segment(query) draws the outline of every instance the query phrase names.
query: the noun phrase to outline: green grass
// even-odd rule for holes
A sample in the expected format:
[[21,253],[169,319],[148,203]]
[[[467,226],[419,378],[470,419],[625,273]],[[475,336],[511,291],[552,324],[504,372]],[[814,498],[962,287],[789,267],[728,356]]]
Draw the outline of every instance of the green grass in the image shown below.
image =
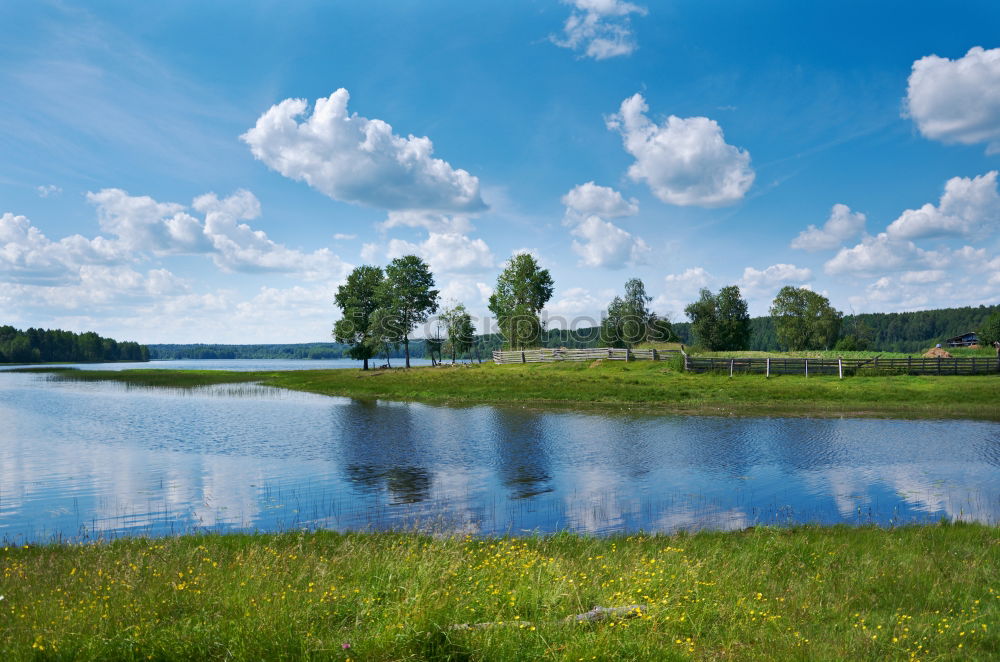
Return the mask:
[[871,416],[921,418],[970,418],[1000,420],[1000,408],[997,404],[998,376],[886,376],[852,377],[841,380],[831,376],[784,376],[767,379],[760,375],[729,376],[678,372],[664,362],[605,362],[593,364],[571,363],[497,365],[489,364],[451,367],[362,371],[345,369],[266,372],[181,371],[167,370],[93,371],[58,371],[56,379],[115,380],[139,386],[187,387],[234,382],[259,381],[263,384],[326,395],[456,404],[510,404],[536,406],[639,408],[655,413],[761,416]]
[[[161,539],[124,539],[102,544],[3,548],[0,554],[0,647],[7,662],[44,659],[85,660],[592,660],[988,660],[1000,657],[1000,528],[981,525],[938,525],[892,529],[846,528],[755,529],[734,533],[595,539],[567,534],[523,539],[430,538],[409,534],[300,534],[197,536]],[[597,606],[617,607],[645,604],[643,616],[591,624],[566,624],[559,621]],[[493,623],[481,629],[455,631],[451,625]]]

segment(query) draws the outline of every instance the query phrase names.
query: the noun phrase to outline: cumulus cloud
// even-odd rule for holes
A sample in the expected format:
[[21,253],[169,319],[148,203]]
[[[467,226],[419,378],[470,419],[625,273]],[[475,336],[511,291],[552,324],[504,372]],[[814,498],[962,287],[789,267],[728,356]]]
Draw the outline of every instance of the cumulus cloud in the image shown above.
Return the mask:
[[887,233],[864,237],[860,243],[850,248],[844,247],[824,265],[825,272],[830,275],[849,274],[878,274],[888,272],[906,271],[924,268],[936,268],[948,263],[948,256],[939,252],[920,249],[912,241],[892,239]]
[[591,181],[575,187],[562,197],[562,203],[567,207],[567,211],[583,217],[595,215],[607,219],[628,216],[638,213],[638,203],[634,198],[626,201],[619,192],[609,187],[600,186]]
[[810,269],[789,264],[778,263],[761,270],[750,267],[745,268],[739,285],[751,296],[755,295],[766,294],[783,286],[791,284],[800,285],[812,279],[812,273]]
[[814,225],[810,225],[791,242],[791,248],[812,252],[838,248],[843,242],[860,234],[865,230],[866,216],[859,212],[852,212],[849,206],[842,204],[834,204],[828,219],[822,228],[818,228]]
[[45,284],[58,284],[78,281],[80,268],[85,265],[118,264],[127,260],[127,254],[115,242],[102,237],[88,239],[76,234],[57,241],[50,240],[24,216],[5,213],[0,218],[0,280],[12,283]]
[[[595,294],[586,288],[574,287],[564,291],[546,306],[545,311],[551,327],[558,328],[576,328],[600,325],[600,312],[605,309],[608,303],[615,294],[610,290]],[[556,316],[570,319],[566,320],[553,320],[551,316]]]
[[402,210],[404,211],[390,211],[386,220],[378,225],[379,229],[383,231],[397,227],[421,228],[435,232],[466,233],[472,230],[473,226],[467,217],[422,211]]
[[62,193],[62,188],[53,184],[40,186],[36,186],[36,191],[39,197],[46,198],[54,196],[57,196]]
[[680,316],[685,306],[695,300],[702,288],[711,288],[716,282],[716,278],[702,267],[691,267],[680,273],[670,274],[664,277],[664,293],[654,298],[652,305],[654,309],[669,313],[674,316]]
[[304,182],[333,199],[392,210],[423,210],[472,213],[486,209],[480,194],[479,179],[462,169],[456,169],[444,160],[433,158],[433,144],[428,137],[397,136],[389,124],[379,119],[369,119],[347,111],[349,93],[342,87],[328,97],[316,100],[312,114],[298,120],[308,112],[308,102],[303,99],[287,99],[272,107],[257,119],[256,125],[241,136],[256,158],[286,177]]
[[607,125],[621,134],[626,151],[637,159],[628,172],[632,180],[645,182],[656,196],[666,203],[684,206],[716,207],[733,204],[741,200],[750,188],[755,178],[748,152],[726,143],[722,130],[718,123],[706,117],[681,118],[671,115],[659,126],[645,115],[649,109],[643,96],[638,93],[622,102],[618,113],[608,118]]
[[1000,225],[1000,195],[997,188],[997,170],[972,178],[956,177],[949,179],[937,206],[928,203],[915,210],[905,210],[886,230],[890,237],[896,239],[915,239],[928,237],[961,235],[968,236],[990,234]]
[[487,244],[481,239],[473,239],[463,234],[430,232],[427,239],[419,243],[414,243],[398,239],[389,240],[385,257],[391,259],[410,254],[417,255],[426,261],[434,272],[450,273],[461,272],[476,272],[491,269],[495,266],[495,259]]
[[308,280],[338,279],[344,276],[350,267],[325,247],[309,253],[292,249],[273,241],[263,232],[239,221],[256,219],[260,214],[260,203],[250,191],[241,190],[230,196],[220,200],[213,192],[194,199],[193,207],[205,215],[204,232],[213,246],[212,259],[222,270],[252,273],[271,272],[296,273]]
[[569,226],[571,235],[577,238],[572,241],[571,247],[580,257],[582,266],[619,269],[627,265],[643,264],[651,250],[645,241],[605,219],[632,215],[638,212],[638,204],[634,199],[626,201],[620,193],[609,187],[600,186],[591,181],[575,187],[561,198],[566,207],[564,225]]
[[97,207],[99,224],[102,230],[116,237],[123,247],[132,251],[150,251],[161,254],[176,253],[204,253],[211,250],[212,244],[205,235],[201,222],[186,212],[184,205],[176,203],[161,203],[147,196],[131,196],[124,190],[112,188],[86,194],[87,199]]
[[572,241],[572,250],[581,257],[581,266],[620,269],[627,265],[637,265],[645,262],[650,250],[646,242],[610,222],[595,216],[590,216],[574,226],[570,233],[584,241]]
[[638,48],[631,29],[630,20],[631,14],[646,15],[647,11],[644,7],[620,0],[563,0],[565,4],[571,4],[574,9],[564,25],[562,37],[552,36],[551,41],[558,46],[580,52],[582,56],[601,60],[613,57],[630,55]]
[[989,154],[1000,153],[1000,48],[985,50],[978,46],[970,49],[964,57],[954,60],[933,55],[924,57],[914,62],[909,80],[906,101],[906,112],[916,123],[919,130],[925,137],[948,143],[972,144],[985,143]]

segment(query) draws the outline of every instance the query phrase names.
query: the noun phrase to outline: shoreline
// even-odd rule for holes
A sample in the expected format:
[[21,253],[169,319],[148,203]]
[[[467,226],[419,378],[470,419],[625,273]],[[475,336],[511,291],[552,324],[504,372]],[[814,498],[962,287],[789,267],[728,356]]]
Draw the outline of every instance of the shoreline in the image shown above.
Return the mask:
[[115,381],[142,387],[189,388],[214,384],[249,382],[322,395],[460,406],[492,405],[585,411],[608,410],[660,415],[850,418],[951,419],[1000,421],[997,376],[882,376],[837,378],[830,376],[794,376],[724,375],[680,373],[658,362],[606,362],[591,367],[585,364],[472,365],[365,371],[350,369],[237,372],[213,370],[142,369],[119,371],[94,371],[38,367],[19,370],[54,374],[54,378],[85,381]]

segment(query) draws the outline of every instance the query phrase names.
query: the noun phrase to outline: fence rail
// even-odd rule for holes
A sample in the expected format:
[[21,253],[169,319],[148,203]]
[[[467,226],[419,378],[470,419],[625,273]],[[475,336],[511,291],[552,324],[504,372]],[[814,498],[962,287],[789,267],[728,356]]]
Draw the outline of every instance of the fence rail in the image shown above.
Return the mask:
[[698,373],[705,372],[751,373],[769,375],[793,374],[806,376],[823,374],[845,376],[868,372],[875,374],[946,375],[964,375],[1000,373],[1000,358],[977,357],[931,358],[915,357],[899,358],[842,359],[784,358],[729,358],[685,356],[685,370]]
[[614,360],[666,360],[674,356],[678,356],[682,353],[677,350],[600,348],[584,348],[578,349],[556,348],[544,348],[519,351],[494,351],[492,354],[494,362],[498,364],[521,363],[532,363],[570,361]]

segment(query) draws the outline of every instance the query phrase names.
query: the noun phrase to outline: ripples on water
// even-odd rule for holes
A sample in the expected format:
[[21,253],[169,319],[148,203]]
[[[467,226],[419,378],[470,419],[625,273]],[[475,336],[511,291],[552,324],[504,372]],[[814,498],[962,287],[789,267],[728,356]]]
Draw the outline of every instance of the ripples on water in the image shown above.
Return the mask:
[[1000,425],[986,422],[684,417],[542,411],[484,406],[458,408],[313,396],[250,384],[219,385],[194,389],[151,389],[110,383],[51,381],[39,374],[0,374],[0,537],[16,541],[135,534],[161,535],[205,529],[216,531],[318,528],[369,530],[400,528],[481,534],[568,531],[600,533],[708,528],[729,530],[755,525],[809,522],[894,524],[943,518],[996,523],[1000,518]]

